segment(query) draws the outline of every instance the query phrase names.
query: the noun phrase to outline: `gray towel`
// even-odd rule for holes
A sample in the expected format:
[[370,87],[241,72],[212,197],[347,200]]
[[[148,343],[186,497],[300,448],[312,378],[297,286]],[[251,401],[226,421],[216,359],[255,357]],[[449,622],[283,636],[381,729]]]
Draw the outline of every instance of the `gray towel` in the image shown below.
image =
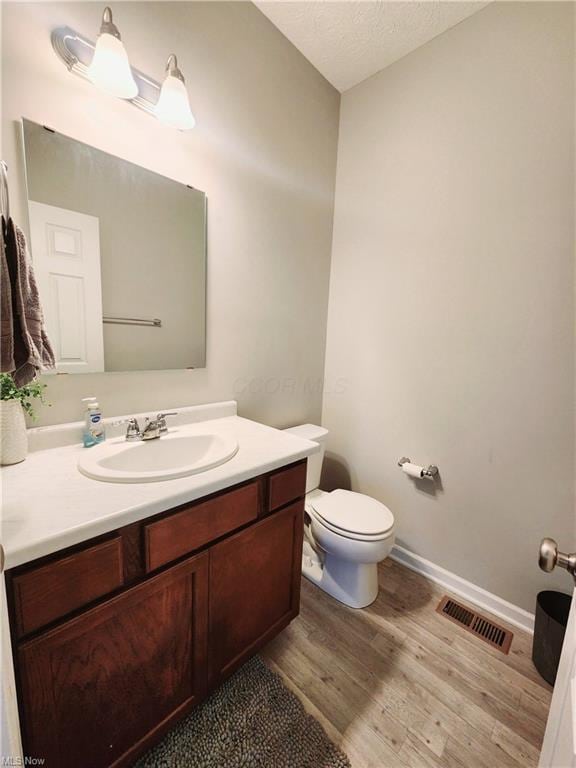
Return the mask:
[[10,276],[7,259],[5,239],[4,234],[6,230],[6,223],[3,217],[0,223],[2,230],[0,241],[0,264],[1,270],[0,281],[0,368],[3,373],[9,373],[15,370],[14,353],[14,325]]
[[[6,229],[5,252],[11,287],[14,368],[10,371],[17,386],[22,386],[33,380],[40,371],[55,367],[54,354],[44,328],[43,315],[32,265],[28,253],[24,233],[9,219]],[[2,352],[2,366],[4,366],[4,353]],[[2,310],[2,321],[4,318],[4,310]]]

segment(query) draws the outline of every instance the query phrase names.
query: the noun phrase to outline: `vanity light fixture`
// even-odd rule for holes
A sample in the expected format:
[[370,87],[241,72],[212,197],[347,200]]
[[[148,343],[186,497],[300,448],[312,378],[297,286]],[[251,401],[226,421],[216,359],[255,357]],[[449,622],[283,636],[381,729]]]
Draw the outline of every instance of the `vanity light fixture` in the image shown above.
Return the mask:
[[119,98],[132,99],[138,94],[138,87],[132,73],[127,54],[118,29],[114,23],[110,7],[106,7],[103,13],[101,26],[92,61],[88,69],[88,76],[95,86]]
[[182,73],[178,66],[176,56],[172,53],[167,61],[165,81],[161,84],[130,65],[117,28],[113,21],[111,8],[105,7],[100,33],[96,44],[67,26],[53,29],[51,36],[53,48],[68,70],[108,92],[122,98],[166,123],[181,130],[194,128],[195,119],[192,113]]
[[176,55],[172,53],[168,59],[166,67],[166,75],[155,110],[158,119],[181,130],[192,129],[196,122],[190,107],[188,95],[185,85],[185,81],[181,71],[178,67]]

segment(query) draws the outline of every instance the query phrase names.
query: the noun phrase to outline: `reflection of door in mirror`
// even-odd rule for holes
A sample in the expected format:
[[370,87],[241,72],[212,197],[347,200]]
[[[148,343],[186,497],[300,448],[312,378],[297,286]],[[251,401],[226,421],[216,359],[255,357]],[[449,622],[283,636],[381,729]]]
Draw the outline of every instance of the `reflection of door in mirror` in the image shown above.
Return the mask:
[[47,332],[52,342],[56,357],[56,371],[70,373],[104,372],[104,359],[99,231],[99,221],[96,217],[41,203],[30,201],[29,209],[30,219],[31,247],[40,297],[44,309]]

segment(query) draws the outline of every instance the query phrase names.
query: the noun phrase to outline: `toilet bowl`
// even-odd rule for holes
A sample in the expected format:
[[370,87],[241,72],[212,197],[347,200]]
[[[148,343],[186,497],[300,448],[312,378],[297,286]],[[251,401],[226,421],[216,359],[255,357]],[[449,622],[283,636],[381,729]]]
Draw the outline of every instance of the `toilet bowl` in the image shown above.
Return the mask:
[[394,543],[394,517],[390,510],[382,503],[366,495],[340,489],[329,492],[318,489],[328,430],[321,427],[307,424],[291,428],[287,431],[318,443],[321,451],[308,458],[305,510],[305,535],[302,570],[305,577],[342,603],[355,608],[362,608],[369,605],[376,599],[378,592],[378,563],[387,557]]

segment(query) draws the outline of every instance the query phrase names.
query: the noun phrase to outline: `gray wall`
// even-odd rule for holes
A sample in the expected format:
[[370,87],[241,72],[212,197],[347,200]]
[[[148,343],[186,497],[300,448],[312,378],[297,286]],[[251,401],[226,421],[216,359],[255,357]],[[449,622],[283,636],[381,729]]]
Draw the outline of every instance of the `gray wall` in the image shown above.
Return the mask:
[[[401,545],[532,612],[536,591],[556,584],[568,591],[570,583],[565,573],[551,579],[538,571],[536,561],[539,539],[552,534],[565,547],[576,547],[574,504],[574,51],[573,3],[495,3],[345,94],[342,101],[330,301],[323,423],[331,432],[328,448],[334,458],[326,482],[350,480],[353,487],[385,501],[397,517]],[[395,462],[405,454],[419,464],[438,463],[443,487],[433,494],[401,473]]]
[[26,205],[16,121],[23,116],[149,169],[204,190],[208,198],[207,369],[193,371],[47,377],[52,408],[42,410],[41,425],[81,418],[83,395],[97,395],[106,415],[237,398],[241,414],[272,424],[281,425],[320,418],[321,408],[339,105],[339,95],[250,2],[178,3],[128,2],[114,5],[115,18],[134,66],[161,80],[168,53],[177,52],[198,124],[192,132],[178,133],[120,100],[110,97],[68,72],[51,49],[50,30],[66,24],[94,39],[99,28],[102,6],[94,3],[3,4],[3,39],[2,98],[3,156],[9,164],[13,209],[20,222],[25,221]]

